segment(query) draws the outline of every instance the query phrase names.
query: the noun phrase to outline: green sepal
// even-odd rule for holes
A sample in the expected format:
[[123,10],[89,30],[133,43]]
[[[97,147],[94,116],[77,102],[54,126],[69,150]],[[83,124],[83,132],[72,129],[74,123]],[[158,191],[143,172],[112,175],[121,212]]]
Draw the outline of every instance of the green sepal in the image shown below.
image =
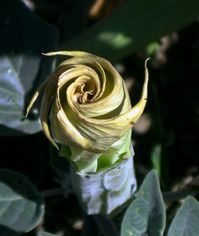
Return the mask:
[[102,153],[95,153],[87,151],[80,148],[71,146],[69,147],[65,146],[61,146],[60,152],[59,155],[62,156],[66,157],[71,163],[74,167],[76,172],[77,172],[81,175],[84,175],[88,173],[97,173],[103,170],[109,169],[111,167],[115,164],[121,162],[125,158],[131,156],[130,148],[131,144],[131,130],[129,130],[125,135],[111,146],[106,152]]

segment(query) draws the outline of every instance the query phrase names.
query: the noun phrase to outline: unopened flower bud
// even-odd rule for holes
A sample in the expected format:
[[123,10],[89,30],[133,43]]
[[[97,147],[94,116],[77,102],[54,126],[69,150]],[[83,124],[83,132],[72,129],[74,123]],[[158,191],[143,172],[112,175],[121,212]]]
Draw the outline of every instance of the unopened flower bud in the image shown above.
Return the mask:
[[48,56],[61,55],[71,56],[72,58],[66,60],[61,63],[47,81],[45,81],[34,95],[26,112],[28,113],[40,93],[43,91],[43,97],[40,112],[40,120],[45,134],[52,144],[57,148],[60,144],[63,152],[65,147],[69,147],[71,152],[70,159],[76,167],[77,171],[84,173],[91,172],[95,172],[111,165],[119,161],[126,156],[130,152],[131,132],[132,127],[142,114],[146,104],[147,98],[148,72],[145,62],[145,80],[141,97],[138,103],[132,109],[126,85],[120,75],[110,62],[105,59],[86,52],[74,51],[62,51],[44,54]]

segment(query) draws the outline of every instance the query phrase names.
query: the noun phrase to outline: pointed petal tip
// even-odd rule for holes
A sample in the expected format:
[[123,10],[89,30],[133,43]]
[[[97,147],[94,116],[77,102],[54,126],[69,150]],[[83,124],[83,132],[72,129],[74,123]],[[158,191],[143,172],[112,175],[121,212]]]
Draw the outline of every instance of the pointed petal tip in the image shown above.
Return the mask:
[[54,140],[51,136],[49,132],[48,134],[48,131],[44,130],[44,132],[46,136],[52,145],[58,150],[60,149]]
[[42,53],[41,54],[45,56],[59,56],[57,55],[61,56],[65,56],[78,57],[82,57],[91,55],[91,54],[86,52],[80,51],[74,51],[70,50],[72,51],[56,51],[52,52]]
[[24,118],[25,119],[27,119],[29,112],[30,111],[26,111]]
[[133,126],[141,116],[143,113],[147,102],[148,96],[148,86],[149,74],[147,66],[147,62],[151,59],[149,58],[148,57],[145,61],[145,77],[143,86],[142,93],[141,97],[138,103],[133,107],[132,108],[130,113],[130,124]]
[[146,59],[145,62],[145,68],[147,65],[148,61],[152,60],[151,59],[150,57]]
[[145,67],[145,80],[149,81],[148,80],[149,74],[148,69],[147,65],[148,67],[148,63],[151,59],[152,58],[147,58],[145,61],[145,65],[144,63]]
[[24,117],[26,120],[28,116],[32,107],[34,102],[31,101],[26,109],[26,112]]
[[45,56],[53,56],[53,52],[49,52],[43,53],[44,52],[40,53]]
[[59,152],[59,148],[57,144],[56,143],[52,145],[55,147]]

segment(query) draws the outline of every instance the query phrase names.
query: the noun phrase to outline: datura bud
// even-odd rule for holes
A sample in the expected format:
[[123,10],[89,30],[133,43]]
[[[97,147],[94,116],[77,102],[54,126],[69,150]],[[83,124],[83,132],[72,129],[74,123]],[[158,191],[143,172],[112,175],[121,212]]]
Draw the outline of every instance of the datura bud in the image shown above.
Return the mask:
[[52,52],[45,54],[46,56],[64,55],[72,57],[61,63],[47,81],[45,81],[35,93],[27,109],[28,114],[39,94],[43,91],[43,97],[40,110],[40,118],[43,129],[46,136],[53,145],[58,148],[61,146],[62,155],[66,147],[70,149],[70,153],[69,158],[76,168],[76,171],[80,173],[95,173],[123,160],[130,156],[131,136],[131,129],[143,112],[147,99],[148,71],[145,61],[145,79],[141,97],[138,103],[131,108],[130,98],[125,84],[120,75],[110,62],[105,59],[89,53],[78,51],[60,51],[58,52]]

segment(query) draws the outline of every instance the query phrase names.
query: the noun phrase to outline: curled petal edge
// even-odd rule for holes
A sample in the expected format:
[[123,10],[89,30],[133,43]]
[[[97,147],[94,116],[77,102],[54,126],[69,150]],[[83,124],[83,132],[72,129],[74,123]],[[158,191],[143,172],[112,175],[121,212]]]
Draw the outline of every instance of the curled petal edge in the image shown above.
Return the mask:
[[[134,106],[127,112],[119,116],[114,119],[100,120],[99,121],[95,119],[89,118],[87,120],[93,122],[97,125],[100,121],[101,122],[105,125],[109,125],[113,126],[119,124],[125,124],[126,126],[126,130],[133,127],[133,126],[140,117],[142,114],[146,105],[147,100],[149,75],[147,67],[147,63],[150,59],[149,57],[145,62],[145,78],[143,86],[142,93],[141,97],[138,103]],[[41,121],[44,132],[46,136],[52,144],[53,145],[58,149],[60,149],[59,148],[52,136],[49,128],[48,119],[47,115],[48,117],[50,107],[48,105],[45,111],[41,111]],[[42,53],[42,54],[47,56],[64,55],[75,57],[79,57],[94,56],[94,55],[86,52],[76,51],[60,51],[56,52]],[[27,108],[26,114],[25,117],[27,117],[32,107],[43,89],[45,89],[45,94],[47,89],[44,88],[49,86],[49,81],[53,79],[54,78],[50,78],[49,80],[45,81],[42,84],[33,96]],[[47,99],[43,99],[42,103],[45,103]],[[52,94],[48,95],[52,97]],[[53,85],[56,82],[54,81]],[[95,56],[98,58],[100,57]]]

